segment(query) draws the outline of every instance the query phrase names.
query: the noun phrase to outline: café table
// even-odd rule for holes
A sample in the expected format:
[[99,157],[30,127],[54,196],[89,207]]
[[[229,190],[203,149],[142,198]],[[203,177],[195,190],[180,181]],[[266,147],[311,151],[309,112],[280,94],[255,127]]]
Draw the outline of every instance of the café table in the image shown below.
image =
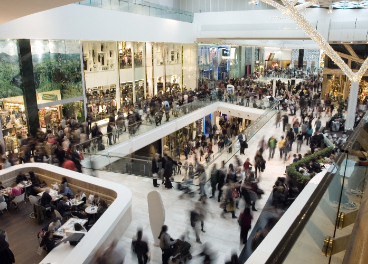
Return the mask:
[[26,188],[30,187],[31,185],[32,187],[32,182],[24,181],[23,181],[19,183],[18,186],[24,189],[25,193],[25,199],[26,199],[28,198]]
[[87,219],[71,218],[63,224],[58,230],[54,232],[54,235],[59,236],[67,237],[66,236],[66,232],[71,232],[75,231],[74,226],[75,223],[78,223],[83,226],[89,221]]
[[84,203],[83,202],[82,200],[72,199],[70,201],[70,205],[73,206],[78,206]]
[[[50,189],[50,193],[49,193],[52,198],[52,201],[57,201],[61,199],[64,196],[60,194],[59,195],[57,191],[53,190]],[[44,192],[41,192],[37,194],[38,196],[42,197],[42,196]]]
[[95,223],[96,221],[96,217],[98,206],[94,206],[92,205],[87,207],[86,206],[85,211],[88,215],[89,214],[93,215],[94,221]]

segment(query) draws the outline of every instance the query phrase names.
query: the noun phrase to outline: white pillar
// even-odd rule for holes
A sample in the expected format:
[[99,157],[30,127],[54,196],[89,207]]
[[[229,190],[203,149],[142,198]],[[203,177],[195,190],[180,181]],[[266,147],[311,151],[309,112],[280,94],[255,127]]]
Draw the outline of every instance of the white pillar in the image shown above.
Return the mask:
[[119,111],[121,106],[121,96],[120,79],[120,70],[119,53],[119,42],[116,42],[116,53],[115,60],[118,62],[116,68],[116,101],[117,111]]
[[[83,44],[81,40],[80,43],[80,55],[81,69],[81,73],[82,85],[84,101],[83,103],[84,111],[84,121],[86,121],[87,115],[87,104],[86,89],[85,79],[84,72],[84,68],[83,61],[84,63],[83,50]],[[2,135],[0,135],[1,139],[2,137]],[[0,125],[0,129],[1,131],[1,127]],[[1,126],[1,121],[0,124]]]
[[135,42],[131,42],[131,46],[132,62],[132,72],[133,86],[133,90],[132,88],[133,94],[133,105],[136,101],[136,97],[135,86],[135,59],[134,61],[135,55],[134,57],[135,53],[135,49],[134,46]]
[[276,79],[277,78],[273,79],[273,97],[277,96],[276,95]]
[[345,130],[353,130],[354,125],[355,121],[355,118],[357,103],[358,96],[359,84],[358,82],[352,82],[349,96],[347,114],[346,112],[346,117]]

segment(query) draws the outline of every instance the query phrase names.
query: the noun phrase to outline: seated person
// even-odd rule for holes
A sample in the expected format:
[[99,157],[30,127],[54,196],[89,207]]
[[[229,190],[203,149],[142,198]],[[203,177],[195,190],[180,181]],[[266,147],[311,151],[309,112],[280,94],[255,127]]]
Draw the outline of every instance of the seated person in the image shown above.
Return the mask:
[[66,177],[62,177],[62,182],[60,183],[66,187],[68,187],[68,185]]
[[301,170],[306,171],[307,171],[307,168],[305,163],[302,163],[299,168],[299,173]]
[[44,191],[45,189],[43,188],[47,186],[48,185],[44,182],[41,182],[38,177],[38,176],[33,173],[35,172],[30,171],[29,173],[32,184],[33,189],[32,189],[36,194]]
[[306,168],[307,168],[307,172],[310,173],[314,172],[313,161],[310,161]]
[[81,224],[77,223],[75,223],[74,226],[74,230],[77,231],[83,232],[87,232],[87,231]]
[[50,191],[50,188],[46,188],[44,192],[41,197],[40,202],[41,205],[46,208],[48,207],[52,207],[51,208],[52,213],[56,207],[52,204],[52,198],[50,194],[49,195]]
[[76,193],[75,199],[79,201],[83,201],[84,202],[80,205],[82,205],[86,204],[86,198],[87,200],[85,193],[80,190],[77,190],[77,195]]
[[63,196],[62,200],[59,201],[57,208],[58,211],[62,217],[66,216],[71,214],[71,206],[67,196]]
[[317,158],[314,158],[312,164],[313,168],[313,172],[318,173],[322,171],[320,163],[318,163]]
[[0,180],[0,190],[2,190],[6,188],[4,187],[2,182]]
[[310,176],[310,174],[306,171],[303,169],[299,170],[300,173],[306,176]]
[[13,182],[11,185],[12,188],[10,193],[9,194],[14,197],[22,195],[22,189],[21,187],[16,184],[18,183]]
[[16,178],[16,184],[18,184],[23,181],[27,181],[28,183],[28,180],[25,174],[22,173],[24,172],[19,172],[19,173]]
[[48,231],[45,234],[41,243],[41,245],[47,252],[48,253],[58,245],[61,241],[56,242],[53,237],[53,233]]
[[317,161],[318,163],[322,163],[322,164],[326,162],[324,158],[321,156],[319,156]]
[[98,205],[97,214],[97,218],[100,218],[102,215],[107,209],[108,208],[106,202],[104,200],[100,199],[100,201]]
[[96,194],[95,194],[93,199],[92,202],[92,206],[98,206],[98,205],[100,201],[100,197]]
[[48,231],[54,232],[58,230],[61,226],[61,224],[60,220],[59,220],[56,218],[55,217],[51,223],[50,223],[48,227]]
[[5,202],[5,198],[4,195],[0,195],[0,203]]
[[60,184],[59,187],[59,191],[58,193],[68,197],[70,199],[74,197],[74,195],[70,189],[68,189],[70,188],[62,184]]
[[88,216],[85,211],[81,210],[78,206],[73,205],[71,208],[71,212],[72,216],[79,217],[77,218],[83,219],[87,219],[88,217]]

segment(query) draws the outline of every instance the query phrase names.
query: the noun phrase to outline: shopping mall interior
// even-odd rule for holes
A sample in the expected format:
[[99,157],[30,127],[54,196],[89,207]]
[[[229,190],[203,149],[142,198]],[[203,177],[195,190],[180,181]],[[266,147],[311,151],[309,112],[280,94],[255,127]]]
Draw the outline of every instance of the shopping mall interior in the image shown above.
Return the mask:
[[262,0],[16,0],[0,2],[0,263],[80,264],[163,263],[245,264],[368,263],[368,256],[363,246],[368,239],[368,231],[362,220],[367,211],[368,147],[368,1]]

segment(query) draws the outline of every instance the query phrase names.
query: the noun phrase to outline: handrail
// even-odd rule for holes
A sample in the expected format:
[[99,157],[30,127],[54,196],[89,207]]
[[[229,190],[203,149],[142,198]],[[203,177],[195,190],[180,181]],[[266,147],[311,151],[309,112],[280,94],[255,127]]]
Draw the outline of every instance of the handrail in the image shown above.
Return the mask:
[[[264,113],[251,123],[245,130],[245,131],[249,130],[253,127],[258,123],[260,122],[260,120],[276,107],[278,105],[278,101],[275,97],[275,102],[277,102],[277,103],[274,103],[271,108],[267,109]],[[223,149],[220,154],[209,163],[207,167],[209,167],[218,157],[223,156],[221,155],[227,152],[231,147],[236,146],[237,139],[235,141],[231,143],[232,144],[228,146]],[[248,142],[263,126],[262,125],[254,134],[248,138],[247,139]],[[238,151],[234,153],[229,160],[235,155]],[[228,162],[227,160],[225,164]]]
[[[273,264],[283,263],[296,242],[309,221],[326,192],[337,173],[341,173],[337,170],[345,165],[348,159],[348,152],[356,141],[360,131],[367,122],[360,122],[348,139],[344,147],[344,151],[340,152],[334,164],[329,169],[320,181],[313,192],[307,200],[307,198],[303,200],[304,205],[294,209],[297,214],[291,224],[288,225],[290,226],[285,232],[285,227],[280,221],[280,225],[277,224],[270,232],[261,244],[248,260],[246,263],[252,263],[252,261],[260,258],[266,260],[262,263]],[[261,248],[263,242],[267,243],[271,241],[272,239],[272,247],[273,251],[269,253],[269,245],[267,245],[267,252]],[[368,117],[368,111],[362,119],[363,120],[367,121]],[[342,177],[341,186],[344,186],[345,181],[345,177]],[[336,217],[340,212],[340,208],[338,205],[336,212]],[[341,197],[344,190],[342,187],[338,196]],[[266,252],[270,255],[265,256]],[[299,199],[297,198],[293,204]],[[273,236],[276,232],[277,236]],[[284,215],[280,220],[283,220]]]
[[153,160],[146,160],[140,159],[129,157],[124,156],[122,157],[123,156],[108,155],[104,154],[100,154],[84,152],[79,152],[83,154],[92,155],[90,156],[95,155],[109,157],[118,158],[122,158],[126,159],[135,160],[147,162],[151,162]]

